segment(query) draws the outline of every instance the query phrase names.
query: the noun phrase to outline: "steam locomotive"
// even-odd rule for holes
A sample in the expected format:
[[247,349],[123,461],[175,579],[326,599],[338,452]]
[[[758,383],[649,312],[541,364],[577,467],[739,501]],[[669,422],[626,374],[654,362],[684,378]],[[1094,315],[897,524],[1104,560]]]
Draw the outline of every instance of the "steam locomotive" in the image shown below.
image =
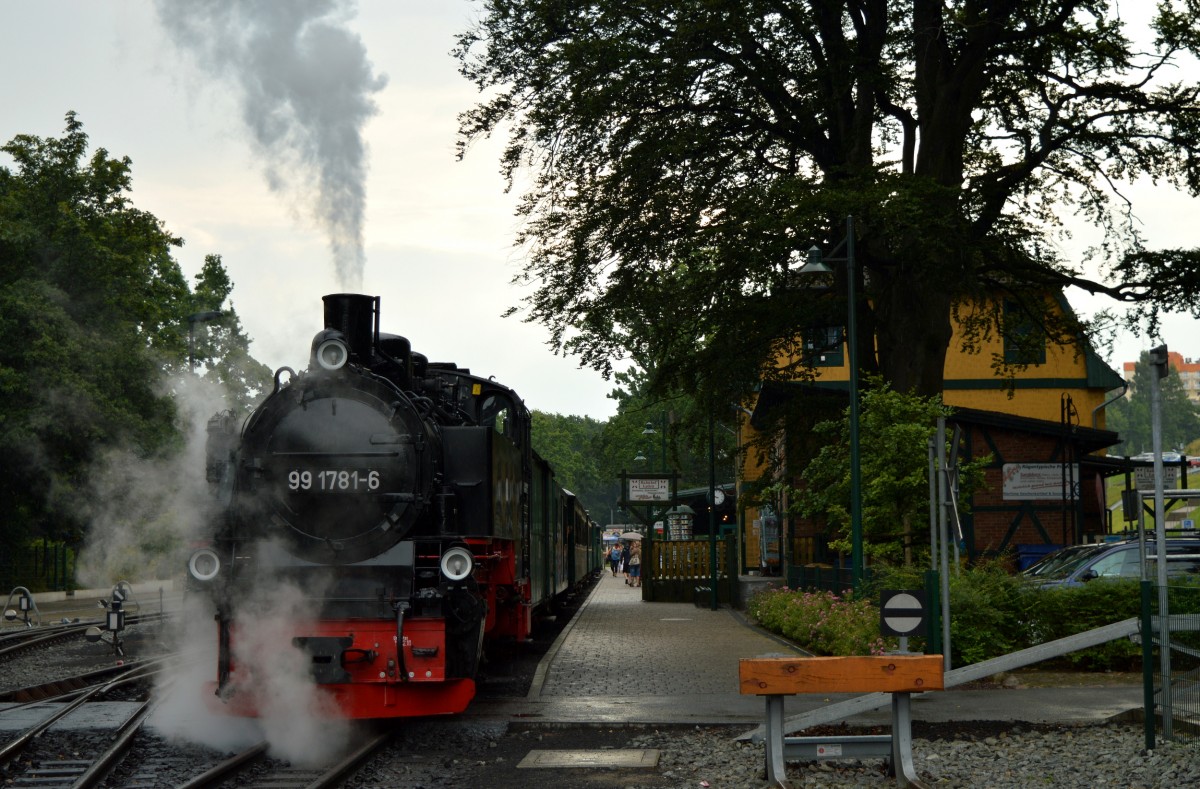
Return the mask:
[[324,296],[324,328],[312,341],[308,369],[298,374],[286,367],[276,372],[273,392],[250,414],[239,434],[232,413],[219,414],[209,422],[206,474],[219,506],[211,543],[193,552],[188,563],[190,581],[212,595],[217,625],[217,674],[212,690],[230,714],[260,715],[254,672],[240,646],[250,641],[249,608],[262,603],[264,578],[302,590],[304,613],[290,626],[288,648],[298,651],[318,692],[331,700],[334,714],[351,718],[387,718],[459,713],[472,701],[486,644],[529,640],[538,611],[597,572],[601,561],[598,531],[574,495],[557,485],[553,471],[531,448],[531,414],[511,389],[450,363],[431,363],[403,337],[380,332],[380,298],[357,293]]

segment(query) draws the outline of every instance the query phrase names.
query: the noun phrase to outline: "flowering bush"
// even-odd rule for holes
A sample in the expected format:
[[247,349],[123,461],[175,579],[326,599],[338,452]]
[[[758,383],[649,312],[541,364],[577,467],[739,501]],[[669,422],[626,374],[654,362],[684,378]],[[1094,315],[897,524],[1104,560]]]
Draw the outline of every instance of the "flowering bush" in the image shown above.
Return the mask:
[[879,610],[866,600],[853,600],[828,592],[801,592],[783,587],[769,589],[752,596],[747,605],[747,613],[766,629],[779,634],[813,654],[838,656],[883,654],[886,644],[879,632]]

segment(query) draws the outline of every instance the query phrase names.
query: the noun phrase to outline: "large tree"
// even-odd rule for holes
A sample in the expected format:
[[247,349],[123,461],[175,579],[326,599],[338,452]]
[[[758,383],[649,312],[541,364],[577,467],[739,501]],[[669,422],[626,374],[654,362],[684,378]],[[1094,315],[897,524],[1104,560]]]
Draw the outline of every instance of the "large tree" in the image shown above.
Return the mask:
[[171,251],[181,243],[154,215],[133,206],[131,162],[98,148],[88,155],[88,138],[75,114],[69,112],[61,139],[19,135],[0,147],[14,166],[0,166],[0,551],[5,553],[30,535],[77,541],[95,500],[88,479],[110,451],[120,449],[140,458],[159,457],[178,448],[183,428],[166,374],[183,372],[187,365],[187,316],[199,310],[224,310],[224,343],[211,363],[243,393],[264,383],[253,379],[257,363],[243,360],[246,345],[235,315],[224,303],[231,286],[218,258],[209,258],[192,293]]
[[[534,284],[524,315],[551,328],[554,343],[604,372],[622,355],[649,361],[661,387],[705,387],[715,403],[765,377],[797,377],[806,356],[796,338],[813,326],[840,326],[846,314],[844,266],[834,282],[802,283],[795,270],[813,244],[840,258],[846,216],[854,216],[862,367],[879,370],[896,390],[938,393],[954,318],[966,324],[974,340],[1038,319],[1050,335],[1076,336],[1070,315],[1057,325],[1044,313],[1047,295],[1072,285],[1138,305],[1133,317],[1155,322],[1159,308],[1200,310],[1200,255],[1194,250],[1147,251],[1118,184],[1142,177],[1200,192],[1200,89],[1171,68],[1200,49],[1200,1],[1159,2],[1151,29],[1129,30],[1115,4],[1101,0],[919,0],[899,5],[881,0],[601,0],[583,4],[550,0],[484,0],[480,20],[459,39],[456,55],[485,98],[461,118],[460,149],[497,130],[509,135],[502,166],[513,184],[521,183],[527,265],[519,278]],[[1106,233],[1095,260],[1064,260],[1054,250],[1070,214]],[[798,364],[773,368],[763,362],[787,357]]]
[[190,355],[202,368],[202,375],[215,381],[225,393],[229,403],[238,409],[247,412],[265,396],[272,380],[272,371],[250,355],[250,338],[246,335],[239,318],[230,301],[234,286],[224,266],[220,255],[212,254],[206,256],[192,292],[192,314],[212,311],[221,312],[220,317],[202,324],[193,324],[193,347]]

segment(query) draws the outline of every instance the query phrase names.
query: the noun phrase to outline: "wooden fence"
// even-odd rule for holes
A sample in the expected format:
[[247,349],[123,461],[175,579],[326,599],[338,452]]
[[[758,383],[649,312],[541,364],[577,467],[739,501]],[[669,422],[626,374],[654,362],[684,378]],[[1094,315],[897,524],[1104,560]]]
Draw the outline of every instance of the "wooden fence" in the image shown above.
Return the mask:
[[[643,548],[642,577],[643,600],[655,602],[687,602],[702,606],[710,606],[712,583],[711,551],[713,547],[707,538],[688,540],[647,540]],[[728,605],[737,605],[737,574],[730,569],[736,570],[737,563],[735,537],[730,535],[715,541],[718,602]]]

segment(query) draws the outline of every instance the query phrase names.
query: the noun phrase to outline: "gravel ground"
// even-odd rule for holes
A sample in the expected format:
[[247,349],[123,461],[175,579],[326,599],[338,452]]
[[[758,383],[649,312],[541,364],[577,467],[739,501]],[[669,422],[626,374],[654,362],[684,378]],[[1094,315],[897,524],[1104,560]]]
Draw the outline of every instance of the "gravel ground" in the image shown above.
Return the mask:
[[[496,789],[526,789],[531,786],[553,786],[557,789],[655,789],[664,788],[760,789],[766,785],[762,746],[736,740],[741,728],[704,727],[653,729],[598,727],[514,728],[449,733],[437,727],[408,734],[392,748],[390,755],[345,784],[349,789],[416,788],[475,786]],[[914,760],[919,777],[931,786],[1029,789],[1033,787],[1183,787],[1200,785],[1200,745],[1168,743],[1146,753],[1140,726],[1110,724],[1076,728],[985,723],[921,734],[914,742]],[[630,748],[659,750],[657,769],[594,768],[517,769],[518,762],[534,748]],[[788,777],[795,787],[894,787],[897,781],[886,774],[882,759],[789,764]],[[852,735],[865,732],[838,729]]]
[[[425,789],[468,786],[489,789],[527,789],[531,786],[553,786],[557,789],[639,789],[660,788],[759,789],[766,785],[763,746],[736,740],[746,727],[540,726],[533,722],[502,724],[442,720],[396,723],[393,744],[345,784],[350,789]],[[932,787],[1110,787],[1135,788],[1200,786],[1200,741],[1162,744],[1147,752],[1139,723],[1073,727],[978,722],[929,725],[914,721],[914,763],[919,776]],[[0,664],[0,687],[12,688],[75,670],[113,664],[112,649],[78,642]],[[654,749],[660,753],[656,768],[613,767],[520,769],[516,766],[534,749],[627,749]],[[563,610],[559,621],[546,623],[532,649],[496,656],[480,693],[497,697],[523,697],[542,653],[573,611]],[[885,775],[883,760],[790,763],[788,776],[796,787],[892,787],[896,779]],[[163,742],[150,737],[139,747],[149,752],[129,760],[143,766],[148,758],[156,779],[146,785],[172,787],[214,756],[211,752],[174,743],[166,747],[175,755],[170,766],[160,762]],[[130,655],[143,656],[159,649],[153,631],[131,635]],[[145,767],[131,764],[111,777],[108,787],[129,786],[134,775],[145,775]],[[51,759],[60,758],[82,746],[69,740],[44,743]],[[824,726],[807,734],[862,734],[880,731]],[[1078,674],[1041,678],[1048,684],[1078,684]],[[1085,684],[1104,685],[1092,675]]]

